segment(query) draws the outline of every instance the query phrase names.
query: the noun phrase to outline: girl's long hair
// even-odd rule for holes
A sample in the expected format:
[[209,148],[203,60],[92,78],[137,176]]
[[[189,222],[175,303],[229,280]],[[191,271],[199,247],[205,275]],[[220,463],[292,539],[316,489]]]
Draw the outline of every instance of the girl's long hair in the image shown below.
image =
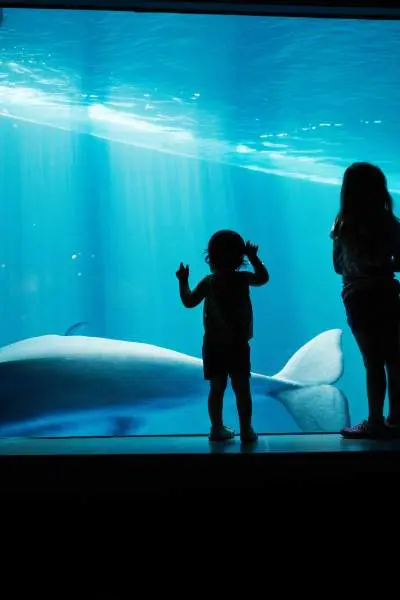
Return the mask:
[[380,168],[369,163],[359,162],[353,164],[346,169],[343,179],[340,198],[340,209],[336,217],[331,234],[332,238],[340,240],[356,253],[368,247],[386,246],[392,236],[393,228],[399,222],[393,212],[393,201],[388,189],[385,175]]

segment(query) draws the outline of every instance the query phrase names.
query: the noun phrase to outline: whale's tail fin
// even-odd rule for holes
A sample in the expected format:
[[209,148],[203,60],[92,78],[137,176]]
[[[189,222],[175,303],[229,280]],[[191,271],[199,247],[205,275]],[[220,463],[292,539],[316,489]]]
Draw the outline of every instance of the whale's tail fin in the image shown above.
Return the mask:
[[274,395],[285,407],[299,427],[304,432],[336,432],[350,424],[349,408],[347,399],[341,391],[332,385],[342,376],[344,368],[343,354],[341,345],[342,333],[341,329],[332,329],[324,332],[311,340],[297,351],[279,373],[273,378],[282,382],[290,382],[298,387],[283,389]]
[[342,376],[344,368],[343,354],[341,345],[342,335],[342,330],[338,329],[333,329],[324,332],[312,339],[298,350],[289,360],[283,369],[278,374],[274,375],[274,379],[284,382],[286,381],[301,386],[314,386],[326,384],[333,384]]
[[275,398],[283,405],[296,423],[302,432],[307,433],[315,433],[322,432],[337,433],[341,429],[350,425],[350,417],[348,401],[346,397],[341,390],[331,385],[318,385],[289,390],[276,394]]

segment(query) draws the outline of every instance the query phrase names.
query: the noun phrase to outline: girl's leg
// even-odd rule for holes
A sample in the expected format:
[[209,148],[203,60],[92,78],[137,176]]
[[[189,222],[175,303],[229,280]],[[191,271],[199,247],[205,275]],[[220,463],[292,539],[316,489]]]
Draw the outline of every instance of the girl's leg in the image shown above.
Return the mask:
[[382,348],[382,340],[379,332],[371,331],[354,332],[354,334],[363,358],[366,371],[367,392],[369,415],[368,422],[371,426],[383,424],[384,403],[386,391],[385,357]]
[[390,424],[400,427],[400,355],[397,360],[391,360],[387,362],[388,385],[389,405],[389,413],[388,420]]
[[388,381],[389,409],[389,414],[388,421],[390,425],[400,426],[400,327],[398,323],[395,323],[389,330],[385,337],[386,361],[386,365]]
[[384,423],[383,412],[386,389],[385,357],[382,350],[381,337],[378,331],[359,331],[354,333],[357,342],[361,352],[366,370],[366,374],[368,405],[368,409],[369,415],[367,420],[355,426],[342,429],[341,434],[347,438],[386,438],[389,434],[388,429]]

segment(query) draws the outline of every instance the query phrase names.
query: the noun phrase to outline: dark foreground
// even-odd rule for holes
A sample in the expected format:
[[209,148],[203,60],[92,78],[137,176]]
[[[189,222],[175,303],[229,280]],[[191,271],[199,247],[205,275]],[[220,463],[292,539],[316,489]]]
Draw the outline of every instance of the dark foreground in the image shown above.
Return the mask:
[[60,499],[65,498],[81,500],[123,498],[131,500],[152,497],[210,497],[225,496],[230,491],[236,491],[235,496],[250,495],[264,501],[295,500],[289,494],[298,491],[312,498],[318,493],[344,493],[346,497],[378,489],[384,494],[397,490],[400,479],[400,441],[388,442],[348,441],[335,434],[315,435],[262,435],[255,447],[242,447],[238,438],[225,444],[210,444],[206,436],[179,436],[100,438],[0,438],[0,499]]

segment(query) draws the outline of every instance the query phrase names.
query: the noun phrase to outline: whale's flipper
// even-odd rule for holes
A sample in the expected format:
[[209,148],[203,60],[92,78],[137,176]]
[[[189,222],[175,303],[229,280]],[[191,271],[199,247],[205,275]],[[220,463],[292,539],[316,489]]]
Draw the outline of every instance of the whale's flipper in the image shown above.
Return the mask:
[[111,434],[113,437],[126,436],[133,435],[136,430],[141,423],[138,419],[130,416],[126,416],[118,416],[115,418],[113,428]]
[[73,334],[80,329],[88,325],[88,322],[79,322],[75,323],[68,328],[64,334],[64,336],[69,336]]
[[342,428],[350,425],[350,419],[348,402],[343,392],[331,385],[320,385],[284,391],[275,396],[284,406],[302,431],[307,433],[320,432],[337,432]]
[[343,375],[343,354],[341,344],[342,334],[342,330],[338,329],[334,329],[323,332],[311,340],[298,350],[289,360],[283,369],[273,377],[275,380],[286,381],[297,384],[300,386],[314,386],[334,383]]
[[93,436],[124,436],[135,435],[140,427],[142,427],[144,421],[142,417],[132,416],[130,413],[107,411],[101,409],[82,412],[69,413],[61,415],[52,415],[30,420],[11,423],[6,425],[0,425],[0,437],[70,437]]

